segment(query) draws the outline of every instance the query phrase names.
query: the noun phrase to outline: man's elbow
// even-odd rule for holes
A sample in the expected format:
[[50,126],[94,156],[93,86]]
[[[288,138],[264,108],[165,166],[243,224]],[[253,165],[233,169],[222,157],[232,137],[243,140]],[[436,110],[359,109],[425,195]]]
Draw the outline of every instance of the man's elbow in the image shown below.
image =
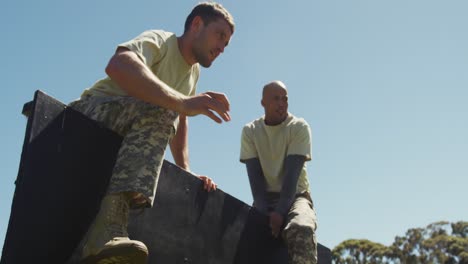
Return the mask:
[[124,66],[129,60],[132,52],[127,49],[123,48],[119,48],[109,61],[105,69],[106,74],[112,79],[114,76],[118,76],[123,70]]
[[112,56],[112,57],[109,61],[105,69],[106,74],[112,79],[114,76],[118,75],[120,69],[121,61],[122,59],[120,54],[116,54]]

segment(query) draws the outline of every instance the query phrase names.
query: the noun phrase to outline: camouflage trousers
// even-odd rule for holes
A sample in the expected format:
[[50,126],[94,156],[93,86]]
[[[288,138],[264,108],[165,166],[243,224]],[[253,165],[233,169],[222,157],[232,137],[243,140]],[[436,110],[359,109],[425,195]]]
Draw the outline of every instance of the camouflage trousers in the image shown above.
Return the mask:
[[[315,232],[317,228],[317,219],[312,200],[309,193],[305,193],[297,196],[288,213],[281,235],[287,246],[288,252],[288,264],[316,264],[318,260],[317,257],[317,241]],[[268,197],[270,205],[274,206],[279,201],[279,194]]]
[[70,103],[69,106],[83,113],[89,117],[101,123],[108,128],[123,136],[123,140],[117,156],[117,158],[110,181],[107,193],[134,192],[144,195],[147,201],[147,206],[152,206],[156,192],[159,175],[163,162],[166,148],[170,140],[175,135],[174,122],[178,116],[177,112],[146,103],[140,100],[130,97],[114,96],[110,97],[92,96],[88,96]]

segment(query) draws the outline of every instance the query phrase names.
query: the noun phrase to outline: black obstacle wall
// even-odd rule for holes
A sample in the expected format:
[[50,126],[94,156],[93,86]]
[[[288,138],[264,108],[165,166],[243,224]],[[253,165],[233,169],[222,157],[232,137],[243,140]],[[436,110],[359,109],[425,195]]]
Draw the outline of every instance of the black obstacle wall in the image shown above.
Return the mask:
[[[32,102],[26,105],[24,112],[28,118],[23,148],[7,232],[0,264],[43,263],[76,263],[81,246],[80,242],[98,210],[100,201],[104,195],[121,141],[120,136],[42,92],[37,91]],[[209,263],[225,264],[272,263],[287,263],[287,250],[281,240],[273,239],[269,233],[266,217],[248,205],[221,190],[209,193],[203,190],[202,183],[197,177],[169,162],[164,161],[153,208],[134,212],[130,216],[129,233],[132,238],[143,241],[150,250],[149,263],[167,264],[182,263],[204,264]],[[330,250],[319,244],[319,263],[331,263]]]

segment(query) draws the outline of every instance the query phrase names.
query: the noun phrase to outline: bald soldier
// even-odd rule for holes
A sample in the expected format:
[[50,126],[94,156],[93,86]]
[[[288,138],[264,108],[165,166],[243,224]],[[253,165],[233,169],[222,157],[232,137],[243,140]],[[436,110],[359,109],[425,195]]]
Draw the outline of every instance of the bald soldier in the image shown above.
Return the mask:
[[254,202],[253,206],[262,212],[269,215],[269,223],[273,237],[281,236],[287,245],[290,264],[308,264],[317,263],[317,242],[315,234],[317,225],[316,216],[310,194],[305,162],[311,160],[311,129],[304,119],[296,117],[288,112],[288,95],[286,85],[280,81],[274,81],[264,86],[261,104],[264,109],[265,115],[245,125],[242,132],[240,161],[246,164],[249,179]]

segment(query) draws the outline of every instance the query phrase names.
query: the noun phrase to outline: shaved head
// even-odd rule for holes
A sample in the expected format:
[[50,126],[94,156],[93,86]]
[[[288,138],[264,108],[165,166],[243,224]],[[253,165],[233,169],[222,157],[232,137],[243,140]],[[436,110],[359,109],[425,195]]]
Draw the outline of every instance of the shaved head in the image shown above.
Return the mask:
[[287,91],[287,89],[284,83],[280,81],[276,80],[277,81],[273,81],[265,85],[263,88],[262,98],[265,98],[266,94],[267,94],[273,90],[277,89],[281,89],[285,91]]

